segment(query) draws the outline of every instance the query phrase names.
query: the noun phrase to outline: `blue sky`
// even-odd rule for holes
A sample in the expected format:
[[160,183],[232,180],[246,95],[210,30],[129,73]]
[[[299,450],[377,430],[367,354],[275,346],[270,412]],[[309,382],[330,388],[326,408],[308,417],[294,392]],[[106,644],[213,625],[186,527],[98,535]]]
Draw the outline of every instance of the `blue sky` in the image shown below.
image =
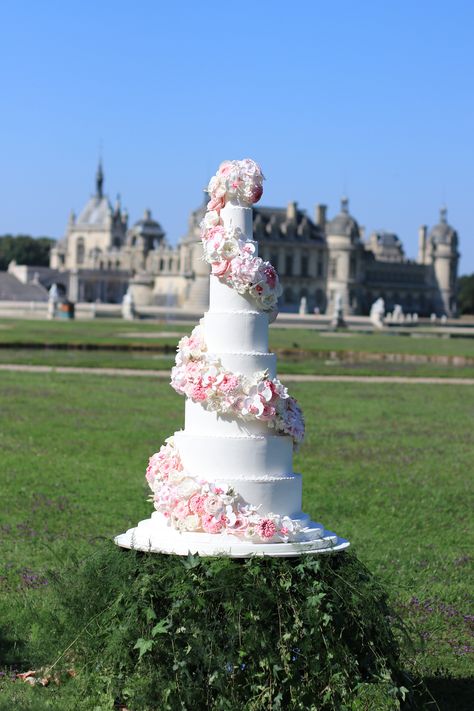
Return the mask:
[[437,222],[440,205],[447,203],[449,221],[460,231],[461,273],[474,272],[474,139],[474,3],[466,1],[299,1],[260,0],[254,3],[129,1],[15,0],[0,5],[0,53],[1,119],[0,232],[63,235],[70,208],[79,211],[91,192],[101,140],[105,172],[105,188],[112,200],[119,191],[133,221],[149,206],[174,243],[185,231],[189,212],[202,201],[202,189],[222,159],[252,157],[261,164],[267,178],[262,205],[283,205],[294,199],[312,215],[316,202],[328,203],[330,216],[337,211],[342,193],[348,192],[351,212],[367,230],[383,228],[400,234],[409,257],[416,257],[418,226]]

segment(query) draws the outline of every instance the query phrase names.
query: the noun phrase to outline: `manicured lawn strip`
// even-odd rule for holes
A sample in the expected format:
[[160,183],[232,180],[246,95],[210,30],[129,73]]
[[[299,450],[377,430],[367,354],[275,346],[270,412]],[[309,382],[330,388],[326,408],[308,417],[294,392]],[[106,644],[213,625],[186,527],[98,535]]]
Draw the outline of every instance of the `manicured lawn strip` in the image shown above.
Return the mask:
[[[74,350],[36,349],[0,349],[0,363],[27,365],[46,365],[54,367],[63,366],[101,368],[122,368],[143,370],[162,370],[169,371],[174,364],[174,356],[167,353],[135,351]],[[432,363],[400,363],[384,361],[368,362],[342,362],[325,358],[303,356],[296,358],[278,358],[278,372],[284,381],[285,374],[341,375],[426,377],[439,377],[474,378],[474,366],[439,365]]]
[[[106,345],[111,346],[120,346],[126,349],[137,347],[162,349],[166,345],[174,347],[179,337],[149,337],[154,334],[168,332],[186,334],[192,330],[192,325],[137,321],[132,323],[121,320],[101,319],[86,321],[31,321],[2,319],[0,323],[0,348],[2,343],[26,344],[31,343],[46,345],[67,345],[73,347]],[[396,335],[391,332],[358,334],[354,333],[322,333],[311,329],[279,328],[275,325],[270,328],[270,348],[324,353],[333,352],[347,352],[364,353],[437,355],[474,357],[474,338],[447,338],[435,336],[425,336],[419,337]]]
[[[416,672],[431,676],[441,669],[443,675],[465,678],[472,672],[466,651],[472,643],[470,609],[472,582],[468,574],[472,548],[472,491],[469,486],[474,448],[474,392],[470,387],[338,384],[292,384],[291,391],[303,405],[308,429],[307,441],[295,459],[295,470],[304,473],[304,509],[316,519],[350,539],[361,560],[386,584],[400,613],[423,633],[424,643],[417,646],[415,661]],[[0,444],[2,451],[0,486],[2,505],[0,583],[0,616],[15,625],[16,610],[25,609],[31,598],[47,601],[48,568],[59,568],[73,550],[86,554],[99,536],[113,536],[150,514],[144,478],[146,460],[183,421],[184,403],[163,381],[99,377],[2,373],[0,381]]]
[[191,330],[193,326],[177,323],[138,321],[130,322],[114,319],[78,320],[67,321],[17,320],[1,319],[0,324],[0,345],[4,343],[60,345],[66,344],[70,347],[90,345],[115,345],[130,348],[137,346],[153,347],[168,344],[174,345],[178,339],[174,336],[168,338],[161,337],[152,338],[152,334],[169,332],[186,334]]
[[474,357],[474,339],[464,338],[447,338],[435,336],[426,336],[418,337],[393,334],[389,332],[383,333],[371,333],[361,334],[345,332],[333,334],[329,332],[323,333],[306,329],[279,329],[273,326],[270,330],[270,344],[272,348],[292,348],[296,350],[326,351],[365,353],[437,355]]

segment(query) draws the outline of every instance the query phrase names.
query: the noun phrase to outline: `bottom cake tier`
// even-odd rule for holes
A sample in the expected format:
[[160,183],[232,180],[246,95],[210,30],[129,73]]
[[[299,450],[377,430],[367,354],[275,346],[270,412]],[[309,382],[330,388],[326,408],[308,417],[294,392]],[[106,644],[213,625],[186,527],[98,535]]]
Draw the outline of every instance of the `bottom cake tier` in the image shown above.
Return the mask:
[[140,522],[137,526],[114,538],[116,545],[124,548],[148,552],[181,555],[195,554],[205,556],[249,557],[253,555],[291,557],[305,554],[328,553],[341,551],[349,547],[350,542],[323,528],[322,524],[311,522],[307,516],[294,523],[304,524],[296,538],[290,542],[264,543],[257,543],[229,534],[216,534],[198,533],[186,531],[182,532],[170,526],[167,518],[159,512],[154,512],[151,517]]

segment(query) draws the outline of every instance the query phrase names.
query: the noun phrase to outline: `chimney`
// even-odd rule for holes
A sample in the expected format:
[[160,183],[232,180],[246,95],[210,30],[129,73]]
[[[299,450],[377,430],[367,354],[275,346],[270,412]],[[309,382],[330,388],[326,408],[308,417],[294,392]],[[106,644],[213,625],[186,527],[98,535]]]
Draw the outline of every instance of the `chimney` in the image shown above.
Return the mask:
[[327,206],[323,204],[317,204],[315,211],[315,220],[317,225],[324,229],[326,224],[326,214]]
[[287,211],[286,215],[288,220],[292,220],[296,221],[297,203],[298,202],[289,202],[287,207]]
[[419,240],[418,257],[418,263],[422,264],[426,263],[426,245],[427,225],[421,225],[418,231]]

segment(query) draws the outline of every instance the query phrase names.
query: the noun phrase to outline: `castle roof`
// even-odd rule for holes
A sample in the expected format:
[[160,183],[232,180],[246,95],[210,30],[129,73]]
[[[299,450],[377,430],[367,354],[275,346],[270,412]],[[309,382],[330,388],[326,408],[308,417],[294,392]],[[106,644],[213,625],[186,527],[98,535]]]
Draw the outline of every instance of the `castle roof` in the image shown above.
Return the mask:
[[453,227],[448,224],[447,219],[447,207],[440,208],[440,220],[438,224],[433,227],[429,235],[432,242],[439,244],[449,244],[456,236],[456,232]]
[[341,200],[341,206],[340,211],[332,220],[328,222],[326,231],[328,235],[343,236],[348,236],[352,238],[359,237],[359,227],[357,221],[349,214],[348,205],[349,201],[345,196]]
[[103,187],[104,177],[101,160],[99,162],[96,177],[96,192],[88,201],[78,216],[76,222],[77,225],[98,227],[98,228],[107,226],[109,218],[112,212],[112,208],[107,196],[103,194]]
[[94,194],[88,201],[78,216],[76,222],[77,225],[85,225],[89,226],[102,227],[107,225],[112,208],[106,196],[99,197]]

